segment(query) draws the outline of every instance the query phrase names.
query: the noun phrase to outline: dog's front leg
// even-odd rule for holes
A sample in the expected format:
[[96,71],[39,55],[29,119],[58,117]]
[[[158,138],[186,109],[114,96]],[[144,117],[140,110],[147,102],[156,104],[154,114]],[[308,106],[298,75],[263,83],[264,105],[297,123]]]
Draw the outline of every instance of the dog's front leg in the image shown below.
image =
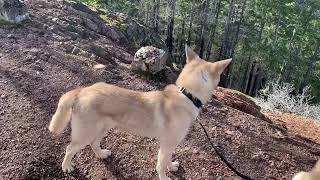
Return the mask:
[[178,169],[179,163],[177,162],[171,162],[172,155],[178,143],[174,143],[160,142],[160,149],[159,149],[157,165],[156,169],[159,176],[160,180],[170,180],[172,179],[167,176],[166,175],[166,170],[167,168],[172,171],[176,171]]

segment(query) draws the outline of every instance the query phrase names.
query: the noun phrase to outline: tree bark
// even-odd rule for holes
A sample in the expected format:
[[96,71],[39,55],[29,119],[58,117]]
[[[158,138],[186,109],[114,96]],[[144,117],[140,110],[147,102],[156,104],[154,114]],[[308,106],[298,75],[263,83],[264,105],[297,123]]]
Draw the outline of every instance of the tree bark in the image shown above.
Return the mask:
[[246,8],[246,4],[247,0],[244,0],[241,10],[240,19],[236,29],[237,29],[236,32],[235,39],[233,43],[232,48],[231,56],[233,59],[234,52],[239,39],[240,30],[241,24],[242,26],[244,12]]
[[187,45],[190,45],[191,41],[192,28],[194,16],[195,1],[196,0],[192,0],[192,4],[190,12],[190,17],[189,26],[188,30],[189,28],[187,40]]
[[202,19],[201,23],[200,34],[199,39],[197,44],[198,54],[201,59],[203,57],[204,49],[204,39],[205,33],[207,29],[208,23],[208,16],[209,4],[209,0],[205,0],[203,4],[201,19]]
[[[227,21],[225,26],[224,39],[221,45],[218,59],[221,60],[226,58],[229,56],[230,56],[228,52],[230,51],[230,38],[229,40],[231,25],[231,21],[233,16],[234,10],[234,0],[230,0],[230,4]],[[226,87],[228,86],[228,79],[230,68],[228,67],[232,66],[232,61],[231,63],[221,76],[220,83],[219,81],[219,86]]]
[[174,20],[176,8],[176,0],[169,0],[168,3],[168,9],[169,13],[167,27],[167,31],[166,46],[168,50],[169,55],[172,57],[173,47],[173,36]]
[[154,0],[153,17],[153,26],[154,30],[156,33],[159,32],[159,28],[160,14],[160,0]]
[[247,94],[248,85],[250,76],[250,74],[253,63],[251,59],[252,54],[250,51],[250,54],[248,58],[248,62],[246,70],[244,74],[245,74],[244,79],[243,77],[243,81],[242,92],[246,94]]
[[185,50],[184,46],[185,42],[185,20],[183,20],[182,25],[181,33],[180,36],[180,40],[178,48],[179,50],[179,63],[183,65],[186,63],[184,62],[180,61],[185,58],[182,58],[184,53],[184,48]]
[[308,65],[307,69],[299,86],[299,89],[298,90],[300,95],[303,91],[303,90],[305,87],[309,79],[309,78],[313,72],[315,68],[315,65],[316,63],[319,59],[318,55],[320,51],[320,42],[318,39],[317,44],[313,55],[308,63]]
[[[240,32],[240,28],[242,24],[243,19],[243,15],[246,8],[246,4],[247,0],[244,0],[242,6],[240,16],[239,22],[236,29],[236,33],[235,37],[231,46],[232,50],[231,51],[231,58],[235,59],[234,58],[234,54],[239,38]],[[231,87],[232,83],[232,74],[233,66],[234,62],[227,67],[226,76],[226,81],[227,87]]]
[[213,44],[215,36],[216,29],[218,22],[218,20],[221,8],[221,0],[219,0],[215,9],[216,9],[215,17],[214,21],[213,26],[210,31],[209,41],[208,43],[206,55],[206,59],[209,60],[211,55],[212,44]]
[[231,20],[233,16],[234,10],[234,0],[230,0],[230,4],[229,9],[228,16],[225,27],[224,36],[223,41],[220,48],[219,57],[218,59],[220,60],[224,59],[228,56],[227,53],[229,46],[229,40],[231,25]]
[[149,10],[150,6],[149,2],[145,2],[145,15],[144,24],[147,26],[149,26],[149,23],[150,19],[149,21],[150,17]]

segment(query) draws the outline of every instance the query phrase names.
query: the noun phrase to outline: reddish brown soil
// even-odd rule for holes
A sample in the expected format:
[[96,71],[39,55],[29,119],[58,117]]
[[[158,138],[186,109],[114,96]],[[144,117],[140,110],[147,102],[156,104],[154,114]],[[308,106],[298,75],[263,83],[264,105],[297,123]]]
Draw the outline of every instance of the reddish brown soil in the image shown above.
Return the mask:
[[277,112],[279,113],[268,113],[266,114],[268,117],[276,122],[280,122],[284,124],[288,127],[289,132],[296,135],[312,140],[320,144],[320,135],[319,137],[320,131],[320,126],[319,122],[316,121],[308,118],[297,115],[296,115],[285,113]]
[[[106,134],[106,139],[101,146],[110,148],[114,154],[106,160],[100,160],[96,158],[90,148],[83,149],[74,159],[76,170],[71,174],[64,174],[60,167],[66,146],[69,140],[70,128],[60,136],[53,136],[47,129],[48,123],[55,109],[59,97],[65,92],[76,87],[89,85],[99,81],[115,84],[119,86],[137,90],[145,90],[161,89],[166,85],[132,73],[128,68],[128,63],[132,58],[129,47],[121,46],[122,42],[116,43],[104,36],[83,28],[87,35],[74,39],[62,25],[56,24],[59,30],[53,31],[47,30],[44,25],[50,26],[55,23],[51,17],[66,18],[69,23],[78,21],[79,17],[66,10],[65,6],[58,2],[28,1],[30,4],[31,20],[19,26],[0,27],[0,179],[157,179],[155,168],[158,144],[156,140],[141,137],[114,130]],[[255,179],[289,179],[298,171],[310,169],[319,157],[320,153],[320,145],[312,140],[289,133],[282,127],[243,112],[226,105],[222,101],[214,100],[204,107],[199,119],[206,127],[212,138],[228,161],[237,169]],[[198,124],[194,123],[185,139],[177,149],[174,158],[182,163],[177,173],[168,173],[173,179],[230,179],[235,176],[218,157],[214,154]],[[82,48],[93,45],[102,45],[106,53],[100,58],[91,58],[81,54],[70,54],[69,50],[76,46]],[[93,70],[93,64],[102,63],[107,67],[103,70]],[[309,131],[313,131],[310,125]]]

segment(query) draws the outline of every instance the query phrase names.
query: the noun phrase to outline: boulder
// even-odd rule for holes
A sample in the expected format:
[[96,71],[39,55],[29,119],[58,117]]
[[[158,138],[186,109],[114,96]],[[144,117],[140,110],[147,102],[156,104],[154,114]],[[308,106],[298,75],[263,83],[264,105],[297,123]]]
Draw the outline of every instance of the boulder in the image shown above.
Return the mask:
[[19,23],[28,18],[29,16],[26,5],[22,1],[18,0],[0,0],[0,20],[2,19],[11,23]]
[[214,99],[215,99],[219,101],[223,104],[243,112],[262,119],[267,121],[271,121],[261,112],[260,113],[261,107],[257,105],[256,104],[251,97],[240,92],[239,91],[218,87],[214,93]]
[[155,74],[159,72],[164,69],[165,69],[168,56],[166,52],[164,50],[160,49],[150,46],[146,46],[141,48],[134,54],[134,59],[131,64],[131,69],[150,73]]

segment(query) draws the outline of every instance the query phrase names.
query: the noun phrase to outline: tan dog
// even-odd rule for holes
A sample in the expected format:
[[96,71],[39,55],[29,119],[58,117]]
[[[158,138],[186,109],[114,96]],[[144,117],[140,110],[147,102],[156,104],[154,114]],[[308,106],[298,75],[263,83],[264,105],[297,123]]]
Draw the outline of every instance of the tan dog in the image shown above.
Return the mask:
[[231,59],[211,63],[199,58],[195,52],[186,47],[187,63],[178,78],[175,85],[169,85],[162,91],[141,92],[126,89],[104,83],[97,83],[91,86],[70,91],[65,94],[60,98],[57,110],[52,118],[49,128],[50,131],[57,134],[61,133],[72,117],[71,125],[72,129],[71,136],[71,142],[67,147],[65,156],[62,165],[63,172],[71,172],[73,168],[71,161],[74,155],[86,146],[90,144],[97,157],[102,158],[106,158],[111,154],[110,150],[100,148],[100,141],[104,137],[106,132],[112,128],[118,128],[128,132],[160,140],[160,147],[156,169],[159,175],[160,180],[169,180],[170,178],[166,176],[166,168],[170,171],[177,171],[179,164],[178,162],[171,162],[172,154],[179,143],[186,135],[191,123],[198,117],[199,109],[195,105],[192,100],[180,91],[179,87],[184,87],[186,91],[202,103],[206,103],[210,98],[220,79],[220,75],[231,61]]
[[320,160],[318,160],[316,164],[311,170],[312,171],[306,172],[303,171],[298,173],[291,179],[294,180],[320,180]]

